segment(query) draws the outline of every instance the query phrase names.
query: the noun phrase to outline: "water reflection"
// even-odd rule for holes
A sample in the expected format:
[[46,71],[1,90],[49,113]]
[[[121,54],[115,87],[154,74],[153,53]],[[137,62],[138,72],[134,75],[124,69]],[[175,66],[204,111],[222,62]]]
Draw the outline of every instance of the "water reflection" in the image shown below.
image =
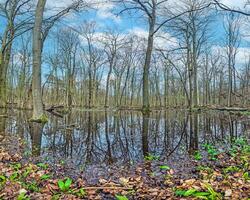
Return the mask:
[[141,161],[149,153],[159,155],[162,157],[181,159],[186,157],[191,153],[200,148],[201,144],[207,142],[220,146],[221,142],[234,137],[242,136],[249,137],[250,123],[248,119],[235,116],[228,113],[209,112],[203,113],[192,113],[184,111],[175,111],[153,112],[149,114],[143,114],[139,112],[133,112],[123,111],[119,112],[85,111],[73,111],[66,115],[62,119],[54,116],[50,116],[50,120],[44,127],[38,124],[28,122],[30,113],[23,111],[16,110],[14,111],[8,111],[9,118],[0,118],[0,132],[16,135],[26,140],[31,153],[36,156],[40,155],[43,158],[51,162],[56,162],[59,160],[68,160],[77,166],[96,164],[128,163]]
[[30,122],[28,123],[29,127],[30,137],[31,141],[31,145],[32,155],[36,156],[40,156],[41,152],[41,146],[43,130],[44,125],[40,123]]
[[[145,156],[149,154],[150,153],[149,150],[148,138],[149,128],[149,117],[150,117],[149,113],[143,113],[142,120],[142,147],[143,155]],[[157,123],[156,131],[158,132],[159,131],[159,127],[158,124],[160,123]]]

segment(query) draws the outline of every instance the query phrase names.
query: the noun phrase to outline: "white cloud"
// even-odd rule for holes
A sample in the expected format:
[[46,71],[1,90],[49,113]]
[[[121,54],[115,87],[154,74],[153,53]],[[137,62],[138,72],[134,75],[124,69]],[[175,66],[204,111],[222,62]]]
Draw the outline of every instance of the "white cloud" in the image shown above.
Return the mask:
[[239,8],[244,9],[245,3],[246,5],[246,0],[221,0],[220,2],[227,6],[235,8]]
[[61,9],[66,8],[66,7],[71,5],[74,1],[70,0],[48,0],[46,4],[46,8],[53,9]]
[[250,54],[250,48],[240,47],[238,50],[238,52],[236,60],[237,63],[243,64],[247,63],[245,62],[248,61]]
[[[248,60],[250,56],[250,48],[244,47],[239,47],[237,50],[236,60],[236,64],[239,65],[241,65],[245,64]],[[212,49],[212,53],[216,55],[218,55],[218,54],[224,57],[225,59],[226,53],[226,47],[220,46],[213,46]]]
[[[103,0],[86,0],[85,2],[90,6],[97,10],[97,17],[103,20],[111,19],[112,20],[116,23],[120,23],[121,22],[121,18],[120,17],[113,14],[111,10],[115,8],[115,6],[113,3]],[[47,9],[51,11],[49,12],[54,12],[59,11],[69,6],[75,2],[71,0],[48,0],[46,6]]]
[[146,30],[139,27],[134,27],[134,28],[129,30],[129,32],[128,30],[129,34],[135,35],[141,38],[146,39],[148,35],[148,32]]
[[114,9],[115,5],[109,2],[105,2],[107,3],[100,3],[97,7],[97,16],[101,19],[110,19],[117,23],[120,23],[121,22],[121,18],[120,17],[115,15],[112,13],[112,9]]
[[[170,34],[159,31],[155,36],[154,44],[155,48],[172,48],[176,47],[177,43],[177,39],[176,38],[171,36]],[[138,27],[132,28],[134,29],[129,30],[129,34],[135,35],[140,38],[145,39],[147,39],[148,35],[148,32],[144,29]]]

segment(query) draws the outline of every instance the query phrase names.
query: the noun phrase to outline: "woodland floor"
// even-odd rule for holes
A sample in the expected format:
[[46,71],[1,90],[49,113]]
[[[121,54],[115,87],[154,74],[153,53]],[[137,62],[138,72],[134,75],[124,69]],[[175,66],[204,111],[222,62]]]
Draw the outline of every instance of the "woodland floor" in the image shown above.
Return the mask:
[[[195,152],[193,158],[190,162],[192,164],[189,170],[182,172],[163,164],[157,156],[152,155],[148,155],[143,162],[129,169],[112,169],[109,177],[100,176],[96,183],[90,183],[84,174],[84,171],[73,175],[67,172],[66,166],[61,165],[51,166],[46,163],[39,162],[31,159],[27,160],[22,158],[23,152],[23,142],[17,138],[6,137],[1,141],[0,154],[0,199],[19,199],[17,200],[40,199],[115,199],[119,200],[136,199],[205,199],[213,200],[220,199],[235,199],[250,200],[250,144],[244,139],[238,139],[234,141],[230,148],[220,153],[213,145],[207,144],[202,147],[205,153]],[[190,173],[184,177],[183,173]]]

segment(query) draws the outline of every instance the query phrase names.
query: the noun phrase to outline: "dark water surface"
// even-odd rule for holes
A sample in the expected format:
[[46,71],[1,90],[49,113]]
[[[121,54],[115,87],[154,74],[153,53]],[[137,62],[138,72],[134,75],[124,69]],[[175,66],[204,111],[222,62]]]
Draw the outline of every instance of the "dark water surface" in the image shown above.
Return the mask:
[[24,156],[38,156],[43,160],[51,163],[62,162],[69,162],[75,167],[86,167],[99,165],[108,166],[113,164],[118,165],[132,164],[141,162],[148,153],[159,156],[169,161],[174,161],[182,163],[189,158],[191,153],[201,148],[203,143],[209,143],[213,144],[219,148],[230,146],[230,141],[236,137],[250,137],[250,119],[246,117],[241,117],[227,113],[219,112],[211,112],[189,113],[183,110],[173,110],[153,112],[148,115],[142,115],[142,112],[128,111],[107,112],[101,111],[85,111],[75,110],[61,118],[50,115],[49,121],[42,129],[29,122],[30,112],[18,110],[7,110],[8,118],[0,117],[0,132],[19,137],[25,140],[27,145]]

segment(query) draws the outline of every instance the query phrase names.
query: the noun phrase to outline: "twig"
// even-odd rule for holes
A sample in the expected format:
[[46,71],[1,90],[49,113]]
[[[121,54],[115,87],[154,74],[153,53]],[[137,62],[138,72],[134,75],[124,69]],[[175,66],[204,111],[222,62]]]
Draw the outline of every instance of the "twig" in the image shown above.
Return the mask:
[[123,187],[115,186],[99,186],[95,187],[93,186],[91,187],[84,187],[84,190],[100,190],[107,189],[116,190],[120,189],[125,190],[130,190],[134,188]]

